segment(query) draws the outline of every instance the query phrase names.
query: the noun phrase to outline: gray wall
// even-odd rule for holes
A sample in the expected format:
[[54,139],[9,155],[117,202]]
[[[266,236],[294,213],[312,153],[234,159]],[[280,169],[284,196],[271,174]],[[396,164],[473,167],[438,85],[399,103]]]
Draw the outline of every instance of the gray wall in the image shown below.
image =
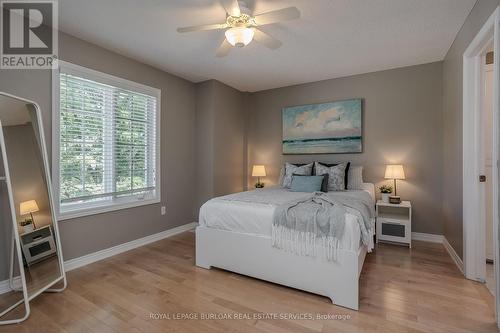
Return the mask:
[[[269,185],[277,182],[281,165],[284,161],[295,162],[308,162],[317,160],[327,162],[350,161],[355,165],[365,165],[364,179],[377,185],[387,182],[383,178],[386,164],[393,163],[404,164],[407,180],[398,182],[398,191],[404,199],[411,200],[413,205],[413,231],[437,234],[443,234],[442,213],[442,180],[443,176],[442,159],[443,146],[442,141],[443,118],[442,113],[442,62],[428,64],[306,84],[253,93],[247,106],[249,119],[248,138],[248,167],[254,164],[265,164],[269,176],[264,179]],[[282,155],[281,139],[282,131],[281,112],[283,107],[297,105],[326,102],[358,97],[364,99],[364,115],[363,126],[364,152],[360,154],[318,155]],[[253,185],[254,179],[248,178],[248,183]]]
[[214,148],[213,144],[214,128],[214,111],[213,107],[214,91],[214,81],[210,80],[196,84],[196,153],[197,157],[196,168],[196,175],[197,183],[195,188],[197,201],[196,200],[195,214],[197,214],[199,207],[206,201],[214,196]]
[[243,166],[245,119],[245,110],[243,107],[243,94],[237,90],[233,88],[216,81],[215,85],[214,108],[216,110],[214,121],[214,179],[215,183],[214,190],[214,194],[218,196],[230,193],[238,192],[243,190],[243,176],[244,164]]
[[[161,203],[59,222],[63,252],[65,260],[77,257],[188,223],[196,221],[193,206],[192,193],[195,186],[195,122],[195,85],[190,82],[65,34],[61,33],[59,39],[59,56],[63,60],[158,88],[162,89],[161,112],[161,174],[162,184]],[[42,110],[43,122],[49,153],[51,153],[51,72],[46,70],[0,70],[0,90],[38,102]],[[166,204],[167,210],[165,217],[160,215],[160,206]]]
[[461,258],[463,254],[462,185],[462,102],[463,54],[470,43],[494,10],[500,4],[500,0],[479,0],[476,4],[454,41],[444,60],[443,71],[443,115],[444,119],[443,138],[444,155],[443,190],[444,235]]
[[244,165],[245,111],[243,104],[245,94],[216,80],[210,80],[197,84],[196,90],[196,118],[197,134],[196,138],[198,159],[197,166],[197,207],[212,197],[242,191],[244,187]]

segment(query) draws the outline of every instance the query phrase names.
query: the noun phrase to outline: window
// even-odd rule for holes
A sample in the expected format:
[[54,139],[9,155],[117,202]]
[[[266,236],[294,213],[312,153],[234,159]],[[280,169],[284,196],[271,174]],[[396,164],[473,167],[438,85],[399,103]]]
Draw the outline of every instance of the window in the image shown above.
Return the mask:
[[53,173],[55,200],[60,219],[70,218],[141,205],[160,202],[159,131],[160,90],[60,61],[60,69],[54,70],[53,81],[54,100],[53,143]]

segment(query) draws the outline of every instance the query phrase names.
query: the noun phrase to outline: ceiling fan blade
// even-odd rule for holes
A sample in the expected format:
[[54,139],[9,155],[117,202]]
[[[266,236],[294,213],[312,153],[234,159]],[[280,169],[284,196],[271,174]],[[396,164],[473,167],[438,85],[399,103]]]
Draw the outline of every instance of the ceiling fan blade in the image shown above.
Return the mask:
[[241,15],[241,11],[237,0],[219,0],[221,4],[224,8],[228,15],[238,17]]
[[263,25],[275,23],[300,18],[300,11],[295,7],[290,7],[282,9],[273,11],[261,14],[255,16],[255,21],[258,26]]
[[218,49],[216,53],[216,56],[219,57],[223,57],[227,56],[230,51],[232,47],[232,46],[225,38],[224,40]]
[[257,42],[262,44],[271,49],[275,49],[279,48],[282,44],[279,40],[258,29],[254,28],[254,37],[253,39]]
[[223,24],[216,24],[200,25],[196,26],[184,27],[177,28],[177,32],[180,33],[184,33],[198,31],[217,30],[223,29],[227,28],[227,26],[224,22]]

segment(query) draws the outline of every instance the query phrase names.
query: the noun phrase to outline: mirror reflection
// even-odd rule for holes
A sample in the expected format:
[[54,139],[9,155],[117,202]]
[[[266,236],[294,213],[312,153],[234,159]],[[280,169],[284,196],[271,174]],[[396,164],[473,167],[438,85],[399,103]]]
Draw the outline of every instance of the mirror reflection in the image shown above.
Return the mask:
[[[1,197],[1,228],[2,232],[1,245],[2,253],[0,273],[2,281],[9,278],[14,281],[14,289],[22,287],[19,267],[22,267],[25,276],[28,298],[35,295],[61,279],[63,275],[57,251],[57,240],[51,204],[49,197],[48,170],[46,170],[37,114],[35,106],[14,98],[0,95],[0,122],[3,135],[0,135],[2,154],[2,170],[0,176],[5,177],[2,182]],[[19,236],[19,249],[12,249],[12,228],[15,224],[14,232]],[[6,297],[10,293],[0,294],[0,306]],[[11,196],[11,202],[8,195],[8,184],[10,180]],[[11,274],[8,266],[12,263],[14,268]],[[21,254],[21,260],[16,258],[16,252]]]

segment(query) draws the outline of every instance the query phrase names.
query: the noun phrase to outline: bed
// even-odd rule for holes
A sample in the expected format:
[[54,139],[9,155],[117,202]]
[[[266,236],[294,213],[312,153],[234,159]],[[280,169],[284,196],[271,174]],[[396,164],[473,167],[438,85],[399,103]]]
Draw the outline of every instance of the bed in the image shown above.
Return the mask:
[[[339,242],[336,261],[328,261],[321,257],[301,256],[272,247],[271,239],[273,215],[278,204],[309,195],[302,192],[294,192],[278,187],[273,188],[254,190],[256,195],[271,199],[264,202],[245,200],[241,202],[239,193],[208,200],[200,209],[199,225],[196,230],[196,266],[208,269],[215,267],[324,296],[329,297],[334,304],[357,310],[359,306],[359,278],[366,254],[373,248],[373,226],[370,231],[371,244],[362,244],[359,225],[354,215],[347,214],[344,233]],[[358,193],[368,192],[374,203],[374,184],[364,183]],[[345,191],[352,195],[356,195],[355,191]]]

